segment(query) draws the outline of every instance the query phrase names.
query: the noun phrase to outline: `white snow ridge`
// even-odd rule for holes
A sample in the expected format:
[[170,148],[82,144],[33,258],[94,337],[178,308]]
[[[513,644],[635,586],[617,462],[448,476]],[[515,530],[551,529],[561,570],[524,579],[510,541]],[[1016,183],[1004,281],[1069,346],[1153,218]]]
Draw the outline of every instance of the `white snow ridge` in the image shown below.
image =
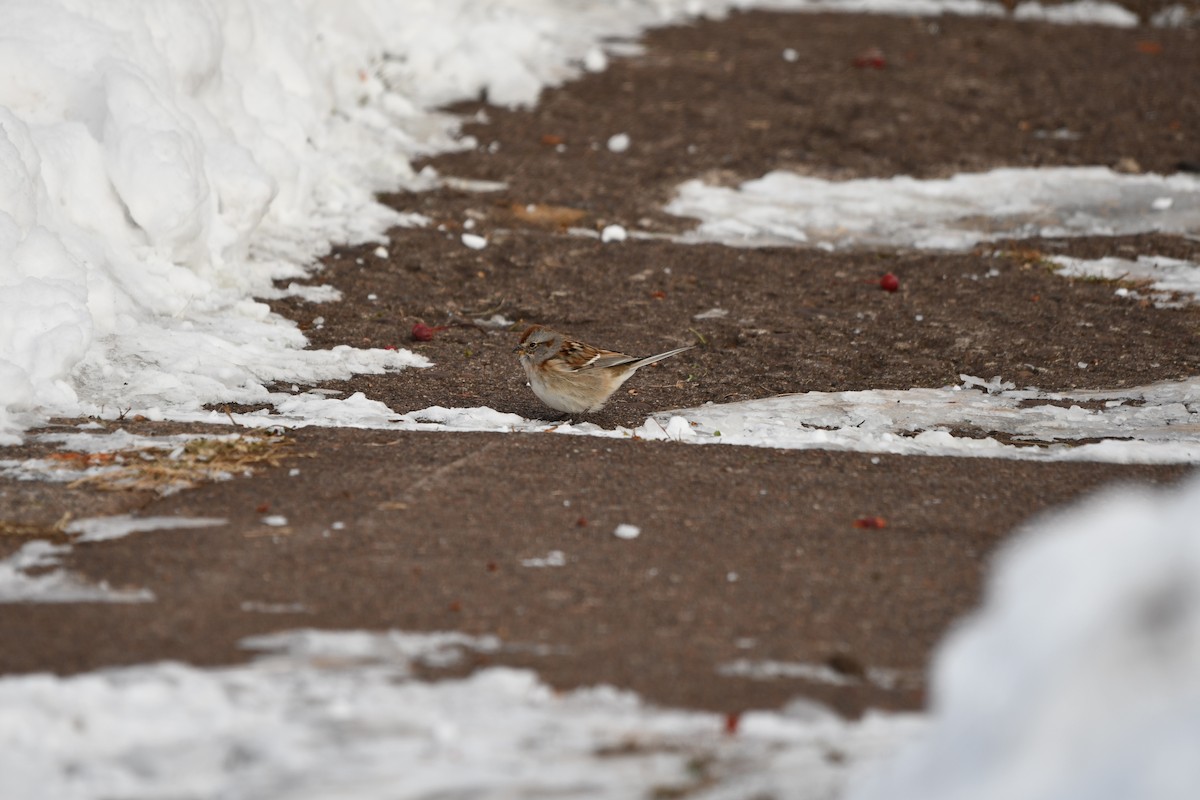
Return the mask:
[[300,277],[331,240],[354,242],[374,237],[406,218],[376,203],[373,193],[410,175],[406,154],[420,146],[357,102],[379,88],[356,79],[364,18],[359,7],[301,6],[291,2],[142,4],[5,0],[0,57],[6,79],[0,83],[0,442],[11,442],[25,412],[104,415],[132,408],[154,419],[170,408],[197,409],[207,402],[265,401],[272,381],[306,382],[423,364],[424,360],[402,351],[304,351],[305,339],[295,327],[250,298],[278,295],[273,281]]
[[1090,800],[1189,800],[1200,790],[1200,617],[1200,482],[1194,479],[1180,490],[1109,490],[1072,509],[1042,520],[1004,549],[995,566],[983,609],[946,639],[936,660],[932,678],[932,727],[910,750],[880,774],[874,787],[854,796],[854,800],[985,800],[1086,798]]

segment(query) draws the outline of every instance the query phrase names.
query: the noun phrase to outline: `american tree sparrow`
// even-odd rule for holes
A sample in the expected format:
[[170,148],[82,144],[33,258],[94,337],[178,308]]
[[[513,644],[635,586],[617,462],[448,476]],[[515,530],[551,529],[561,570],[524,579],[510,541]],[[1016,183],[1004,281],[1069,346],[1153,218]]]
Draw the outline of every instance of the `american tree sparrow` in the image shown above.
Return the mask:
[[518,353],[533,392],[546,405],[556,410],[573,414],[599,411],[611,395],[640,368],[688,350],[694,346],[679,347],[653,356],[640,358],[602,349],[569,339],[562,334],[540,325],[534,325],[526,330],[514,352]]

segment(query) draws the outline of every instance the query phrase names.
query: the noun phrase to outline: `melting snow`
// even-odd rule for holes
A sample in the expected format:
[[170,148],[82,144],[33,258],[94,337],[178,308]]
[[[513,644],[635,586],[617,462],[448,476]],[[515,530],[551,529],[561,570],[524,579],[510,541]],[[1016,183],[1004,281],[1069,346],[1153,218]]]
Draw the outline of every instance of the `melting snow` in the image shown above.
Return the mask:
[[62,557],[70,551],[71,547],[40,540],[25,543],[16,553],[0,561],[0,603],[60,603],[93,602],[116,603],[154,601],[154,595],[146,589],[115,589],[104,583],[93,583],[78,575],[58,568]]
[[526,567],[540,568],[551,567],[561,567],[566,565],[566,556],[564,552],[560,550],[552,550],[544,557],[539,557],[522,559],[521,564]]
[[[1120,389],[1046,392],[1034,388],[1018,389],[1010,382],[963,375],[963,386],[928,389],[813,392],[664,412],[651,416],[638,428],[606,429],[589,422],[548,423],[485,407],[449,409],[438,406],[398,416],[372,400],[363,402],[368,412],[338,423],[379,429],[536,433],[677,441],[698,444],[727,444],[798,449],[829,449],[898,454],[1121,463],[1200,463],[1200,378]],[[275,415],[232,415],[242,425],[310,424],[312,420],[288,419]],[[952,429],[968,428],[972,435],[955,435]],[[992,434],[1007,437],[1012,443],[999,442]]]
[[456,662],[467,649],[496,650],[499,642],[453,634],[392,634],[296,632],[248,640],[247,645],[269,653],[246,666],[206,670],[175,664],[150,665],[63,678],[45,675],[0,678],[0,768],[6,800],[85,797],[236,796],[246,798],[377,798],[582,796],[624,798],[678,790],[700,798],[768,796],[830,799],[923,728],[918,716],[868,713],[860,722],[847,722],[811,703],[777,713],[751,712],[741,716],[736,736],[726,735],[720,714],[653,709],[632,694],[604,686],[561,693],[539,682],[530,671],[490,668],[464,679],[425,683],[411,680],[414,663],[442,666]]
[[[149,602],[155,599],[153,593],[144,589],[114,589],[104,582],[92,583],[80,576],[59,568],[62,557],[71,552],[71,545],[60,545],[44,540],[26,542],[17,552],[0,562],[0,603],[28,602],[49,603],[74,602]],[[160,516],[136,517],[130,514],[72,520],[63,531],[72,538],[72,544],[84,544],[113,540],[137,532],[205,528],[227,524],[223,518],[195,518]]]
[[1018,4],[1013,13],[1013,19],[1028,21],[1044,21],[1059,24],[1096,24],[1127,28],[1135,27],[1140,23],[1137,14],[1122,6],[1111,3],[1092,0],[1078,0],[1072,3],[1045,5],[1035,0]]
[[[805,243],[840,248],[887,246],[955,250],[969,249],[980,242],[1009,237],[1111,235],[1153,231],[1187,233],[1200,229],[1200,178],[1189,175],[1124,175],[1099,166],[1025,169],[998,169],[987,173],[961,174],[942,180],[920,180],[908,177],[831,181],[778,171],[734,188],[713,186],[694,179],[683,184],[666,210],[676,215],[700,218],[701,226],[679,238],[685,242],[713,241],[741,247]],[[1155,209],[1154,203],[1166,197],[1173,201],[1168,209]]]
[[1048,259],[1059,266],[1058,274],[1076,277],[1090,277],[1135,284],[1147,284],[1145,289],[1116,288],[1115,292],[1121,296],[1139,298],[1145,291],[1153,298],[1158,306],[1176,306],[1174,295],[1183,295],[1191,304],[1200,301],[1200,265],[1188,261],[1158,256],[1140,256],[1135,260],[1112,257],[1093,260],[1051,255]]
[[[694,424],[695,441],[803,449],[814,448],[902,454],[1125,463],[1200,463],[1200,379],[1163,383],[1121,391],[1079,391],[1061,394],[1018,389],[963,376],[966,386],[982,384],[990,390],[982,392],[963,387],[797,394],[669,412]],[[970,428],[978,435],[1002,434],[1029,446],[952,434],[955,428]],[[1084,408],[1077,403],[1101,403],[1104,408]],[[1072,444],[1093,438],[1104,441]]]
[[212,527],[226,524],[227,520],[223,518],[197,518],[162,516],[139,517],[126,515],[75,519],[66,525],[65,532],[73,537],[73,542],[78,544],[110,540],[125,537],[131,533],[152,531],[181,530]]
[[635,525],[627,523],[622,523],[617,525],[612,534],[620,539],[631,540],[639,537],[641,533],[641,528]]
[[923,676],[919,673],[879,667],[866,668],[861,675],[849,674],[837,670],[826,664],[769,660],[757,661],[743,658],[718,666],[717,671],[720,675],[767,681],[783,678],[798,679],[840,686],[868,683],[889,690],[903,684],[920,686]]

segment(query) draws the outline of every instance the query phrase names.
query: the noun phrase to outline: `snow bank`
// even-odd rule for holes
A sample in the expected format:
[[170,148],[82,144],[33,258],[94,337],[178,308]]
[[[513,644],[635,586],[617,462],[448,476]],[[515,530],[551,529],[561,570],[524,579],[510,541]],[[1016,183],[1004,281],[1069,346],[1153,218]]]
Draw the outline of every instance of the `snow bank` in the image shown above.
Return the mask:
[[932,727],[923,740],[882,773],[875,786],[854,796],[855,800],[1009,799],[1184,800],[1200,795],[1200,625],[1200,481],[1193,480],[1178,491],[1108,490],[1078,507],[1041,520],[998,555],[983,609],[946,640],[935,662],[932,679]]
[[86,3],[69,0],[5,0],[0,55],[6,80],[0,83],[0,410],[0,435],[9,440],[23,410],[74,414],[198,406],[208,401],[264,401],[271,381],[307,381],[423,363],[403,351],[303,352],[304,336],[251,297],[277,295],[273,281],[297,277],[334,240],[356,242],[407,219],[375,203],[372,192],[412,177],[406,157],[422,148],[449,144],[442,129],[421,140],[392,125],[379,109],[361,102],[381,92],[364,59],[381,48],[362,6],[275,2]]

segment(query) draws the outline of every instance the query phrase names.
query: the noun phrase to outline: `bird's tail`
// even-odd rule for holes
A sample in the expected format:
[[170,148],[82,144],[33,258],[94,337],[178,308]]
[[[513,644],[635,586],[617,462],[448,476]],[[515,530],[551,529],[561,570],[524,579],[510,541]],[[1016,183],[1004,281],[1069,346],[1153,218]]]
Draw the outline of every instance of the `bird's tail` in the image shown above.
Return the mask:
[[634,365],[634,369],[649,365],[694,348],[696,345],[689,345],[664,352],[656,355],[650,356],[637,360]]

